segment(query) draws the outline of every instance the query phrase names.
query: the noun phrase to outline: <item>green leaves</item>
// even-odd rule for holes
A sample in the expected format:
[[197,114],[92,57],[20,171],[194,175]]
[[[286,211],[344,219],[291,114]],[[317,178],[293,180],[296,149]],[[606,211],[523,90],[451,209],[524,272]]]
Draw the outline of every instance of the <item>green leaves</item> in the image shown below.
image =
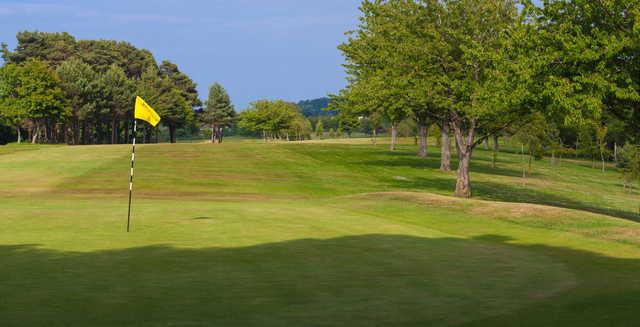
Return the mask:
[[236,116],[234,107],[227,92],[222,85],[218,83],[214,83],[209,89],[209,93],[208,98],[205,104],[206,106],[204,111],[201,116],[201,120],[206,124],[218,126],[230,126],[233,122]]
[[64,119],[68,113],[63,92],[60,86],[60,81],[54,71],[50,69],[46,63],[31,58],[18,68],[18,81],[16,89],[16,96],[18,100],[18,105],[27,112],[28,116],[35,119],[50,118],[57,120]]
[[297,105],[293,103],[286,102],[281,100],[259,100],[252,103],[249,108],[240,113],[239,122],[240,127],[253,132],[262,132],[265,137],[282,139],[294,135],[302,136],[304,134],[310,134],[311,126],[307,119],[301,113]]

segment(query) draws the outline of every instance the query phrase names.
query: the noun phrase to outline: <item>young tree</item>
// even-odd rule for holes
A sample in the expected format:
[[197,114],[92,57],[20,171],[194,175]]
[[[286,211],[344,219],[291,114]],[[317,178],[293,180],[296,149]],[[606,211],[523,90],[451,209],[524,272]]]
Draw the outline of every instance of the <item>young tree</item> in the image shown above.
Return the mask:
[[630,143],[627,143],[620,151],[619,156],[619,160],[617,166],[623,174],[623,186],[625,190],[628,188],[633,181],[640,179],[640,152],[637,146]]
[[315,127],[315,132],[316,138],[322,139],[324,136],[324,127],[322,119],[319,119]]
[[209,90],[208,100],[206,102],[206,107],[202,115],[203,122],[209,125],[212,133],[211,138],[211,143],[221,143],[223,136],[225,127],[231,126],[236,115],[234,107],[226,90],[218,83],[214,83]]
[[290,133],[294,135],[296,140],[301,141],[307,139],[311,139],[312,128],[309,120],[302,115],[296,115],[291,125]]
[[357,129],[360,125],[360,117],[348,111],[341,111],[338,117],[338,124],[339,124],[338,128],[339,132],[337,135],[338,138],[342,138],[345,132],[350,139],[353,131]]
[[605,125],[594,125],[595,134],[602,165],[602,172],[605,172],[606,165],[605,160],[606,160],[605,156],[607,152],[607,147],[606,138],[608,131],[608,127]]
[[[551,145],[554,141],[553,136],[556,130],[546,119],[542,114],[537,113],[532,115],[531,119],[528,119],[524,125],[519,129],[515,136],[528,152],[528,168],[526,171],[529,175],[532,170],[532,164],[534,159],[538,160],[542,158],[545,152],[545,149]],[[523,176],[527,176],[526,172]]]

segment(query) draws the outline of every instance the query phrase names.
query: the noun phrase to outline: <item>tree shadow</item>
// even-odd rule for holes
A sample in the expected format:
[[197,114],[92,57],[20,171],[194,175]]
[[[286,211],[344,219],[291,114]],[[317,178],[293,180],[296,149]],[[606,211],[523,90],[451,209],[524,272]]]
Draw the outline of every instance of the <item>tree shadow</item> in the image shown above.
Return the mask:
[[[590,212],[635,221],[640,221],[640,217],[637,213],[618,209],[601,207],[588,202],[579,201],[572,198],[549,193],[536,189],[524,186],[514,186],[506,184],[486,181],[474,181],[472,178],[473,192],[475,198],[505,202],[522,203],[527,203],[553,206]],[[428,190],[442,194],[450,194],[455,188],[455,179],[448,176],[440,177],[415,177],[409,180],[390,180],[389,183],[396,187],[420,191]]]
[[[511,186],[507,184],[484,181],[477,181],[473,179],[473,173],[479,173],[489,175],[497,175],[507,177],[521,178],[522,174],[520,170],[501,167],[493,168],[488,161],[478,160],[474,157],[472,164],[472,183],[474,196],[484,199],[507,202],[528,203],[555,206],[592,212],[640,222],[640,216],[635,212],[612,208],[607,208],[555,194],[551,194],[538,189],[520,186]],[[412,177],[408,179],[384,179],[384,183],[390,183],[395,187],[420,191],[428,190],[442,194],[451,194],[455,188],[455,179],[452,175],[438,174],[427,177]],[[416,169],[427,169],[438,170],[440,166],[440,157],[432,156],[426,159],[422,159],[407,155],[400,156],[391,156],[387,159],[365,161],[363,164],[378,167],[386,167]],[[529,174],[530,179],[540,175],[535,171]],[[453,161],[451,166],[456,167],[457,163]]]
[[[414,156],[399,156],[394,158],[378,160],[368,160],[361,163],[378,167],[410,168],[413,169],[430,169],[439,170],[441,163],[440,158],[435,156],[430,156],[427,158],[418,158]],[[471,165],[472,172],[510,177],[522,177],[522,170],[512,169],[499,166],[494,168],[489,164],[481,163],[474,158]],[[457,160],[452,159],[451,166],[455,170],[458,164]],[[532,176],[537,176],[534,171]]]
[[187,249],[163,245],[89,252],[66,252],[44,249],[34,245],[0,246],[0,315],[4,326],[154,326],[162,325],[229,326],[435,326],[471,324],[480,320],[488,325],[565,326],[573,324],[587,326],[638,324],[640,320],[633,309],[640,303],[640,286],[636,278],[640,263],[638,259],[619,259],[567,248],[518,244],[502,235],[483,235],[472,239],[450,238],[424,238],[400,235],[362,235],[323,240],[305,239],[237,248],[215,248]]

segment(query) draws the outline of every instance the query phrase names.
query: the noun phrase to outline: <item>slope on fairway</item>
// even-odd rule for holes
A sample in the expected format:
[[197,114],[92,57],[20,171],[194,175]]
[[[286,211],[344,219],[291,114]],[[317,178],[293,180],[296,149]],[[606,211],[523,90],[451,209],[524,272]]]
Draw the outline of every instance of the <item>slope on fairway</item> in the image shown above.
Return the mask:
[[[621,202],[634,196],[614,191],[611,181],[588,180],[589,193],[578,190],[565,196],[569,204],[595,213],[544,206],[475,200],[465,201],[442,196],[454,176],[438,172],[431,162],[412,157],[408,148],[394,155],[370,145],[306,144],[287,145],[234,142],[218,146],[203,144],[142,146],[139,151],[134,206],[134,233],[123,233],[127,205],[128,146],[62,147],[11,147],[0,150],[0,317],[6,326],[150,326],[165,325],[278,326],[287,325],[332,326],[404,325],[409,326],[498,325],[619,326],[639,324],[633,308],[640,304],[640,240],[640,224],[596,213],[608,209],[590,198],[599,191]],[[497,188],[514,189],[509,171],[518,159],[504,154],[501,173],[493,173],[481,167],[475,174],[482,198],[489,198],[488,179]],[[553,189],[569,181],[546,175],[553,173],[542,169],[527,188],[537,195],[533,202],[554,204],[560,196]],[[561,169],[585,175],[580,165],[567,165]],[[505,194],[501,200],[516,201]]]

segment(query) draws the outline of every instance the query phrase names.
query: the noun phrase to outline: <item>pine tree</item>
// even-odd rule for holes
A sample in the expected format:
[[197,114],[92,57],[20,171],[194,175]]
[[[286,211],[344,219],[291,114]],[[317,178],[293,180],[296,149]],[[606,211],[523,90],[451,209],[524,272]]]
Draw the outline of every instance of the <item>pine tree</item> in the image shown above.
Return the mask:
[[215,83],[209,88],[209,94],[205,109],[202,116],[202,121],[211,127],[211,143],[221,143],[223,136],[225,127],[229,127],[233,122],[236,115],[234,107],[227,92],[221,84]]

